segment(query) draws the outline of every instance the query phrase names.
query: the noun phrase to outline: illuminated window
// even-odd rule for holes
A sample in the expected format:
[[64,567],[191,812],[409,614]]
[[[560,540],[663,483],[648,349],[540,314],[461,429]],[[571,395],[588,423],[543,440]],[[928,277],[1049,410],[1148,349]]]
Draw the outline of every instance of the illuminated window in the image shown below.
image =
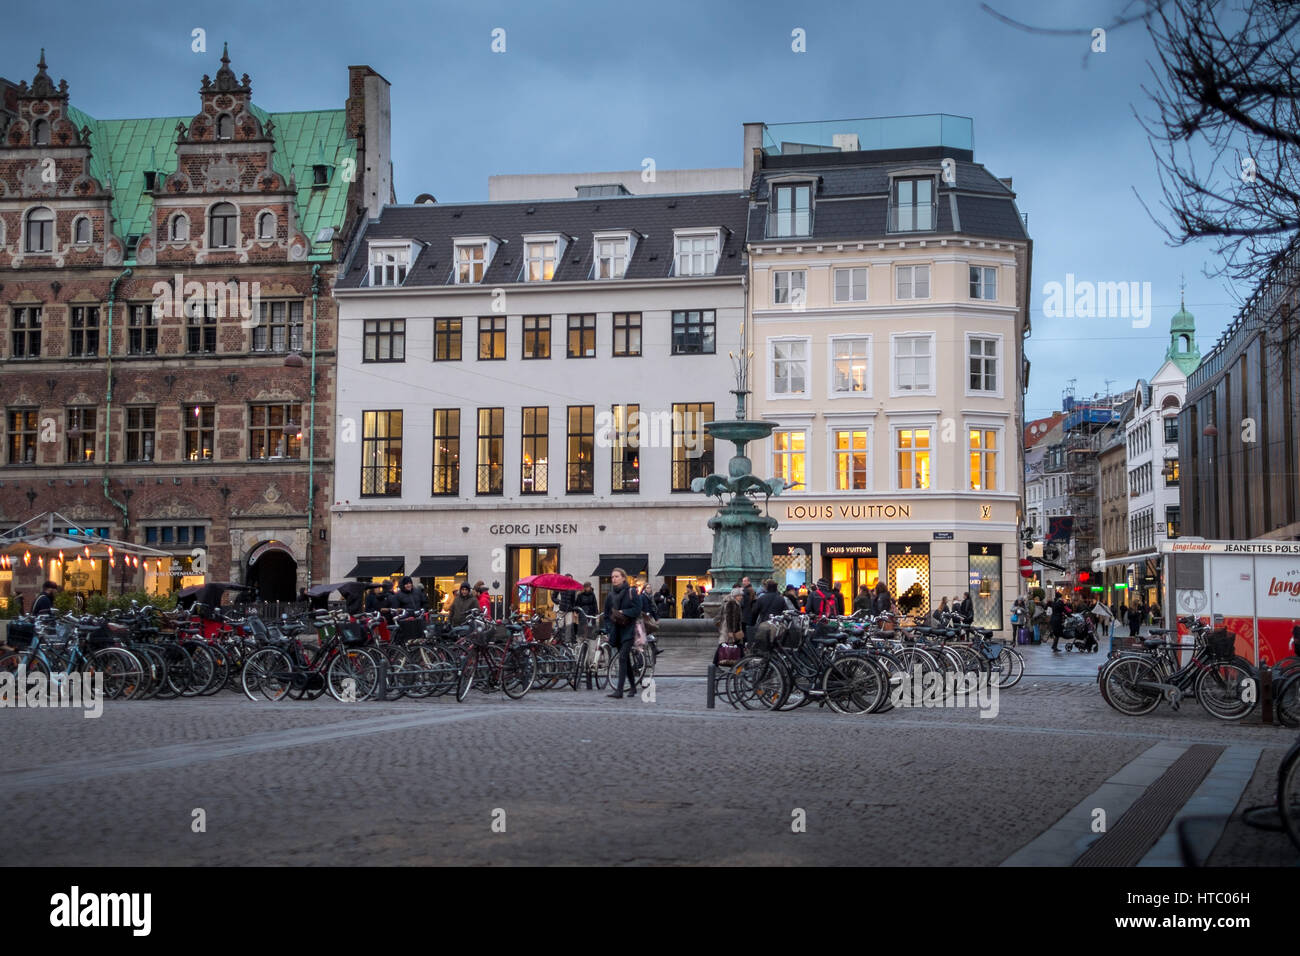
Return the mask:
[[969,437],[969,490],[997,491],[997,431],[990,429],[970,429],[968,433]]
[[833,452],[835,465],[834,482],[834,490],[869,490],[868,465],[869,431],[863,427],[851,429],[835,429],[832,433]]
[[870,389],[869,367],[870,341],[867,337],[854,338],[838,337],[832,340],[832,388],[836,394],[869,393]]
[[543,407],[526,407],[522,408],[521,459],[521,494],[545,494],[548,489],[549,441],[549,408]]
[[777,431],[773,433],[774,476],[783,479],[788,487],[806,489],[806,431]]
[[931,470],[930,445],[931,432],[929,428],[897,428],[895,432],[895,456],[897,464],[897,486],[899,490],[924,490],[930,488],[932,479]]

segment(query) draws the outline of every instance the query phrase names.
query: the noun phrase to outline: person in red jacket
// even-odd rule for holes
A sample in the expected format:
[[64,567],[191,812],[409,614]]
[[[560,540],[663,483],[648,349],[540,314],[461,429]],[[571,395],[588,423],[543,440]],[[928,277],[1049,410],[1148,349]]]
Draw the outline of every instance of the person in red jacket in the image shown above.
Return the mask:
[[484,613],[485,617],[491,618],[491,599],[487,585],[481,579],[475,583],[475,589],[480,610]]

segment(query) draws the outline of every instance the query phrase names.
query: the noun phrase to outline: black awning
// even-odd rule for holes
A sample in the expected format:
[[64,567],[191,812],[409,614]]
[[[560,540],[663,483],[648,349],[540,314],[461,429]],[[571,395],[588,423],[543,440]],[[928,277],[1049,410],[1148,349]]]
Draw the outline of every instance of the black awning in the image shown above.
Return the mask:
[[386,577],[401,572],[404,565],[404,558],[400,555],[399,556],[358,557],[356,566],[344,576],[350,578],[377,577]]
[[468,558],[464,555],[451,556],[441,555],[422,555],[419,564],[409,576],[416,578],[453,576],[467,572]]
[[658,573],[658,577],[670,577],[679,576],[702,577],[708,575],[712,560],[711,554],[666,554],[664,563]]
[[622,568],[628,575],[638,575],[647,573],[648,563],[648,554],[601,554],[599,563],[590,576],[595,577],[609,576],[614,568]]

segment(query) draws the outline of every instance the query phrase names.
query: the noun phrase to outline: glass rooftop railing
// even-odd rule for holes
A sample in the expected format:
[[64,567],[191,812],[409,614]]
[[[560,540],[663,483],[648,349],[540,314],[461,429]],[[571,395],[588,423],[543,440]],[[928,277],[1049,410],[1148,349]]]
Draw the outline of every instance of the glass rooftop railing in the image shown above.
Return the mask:
[[764,125],[764,152],[771,156],[847,150],[876,150],[939,146],[973,151],[973,122],[972,118],[945,114],[866,118]]

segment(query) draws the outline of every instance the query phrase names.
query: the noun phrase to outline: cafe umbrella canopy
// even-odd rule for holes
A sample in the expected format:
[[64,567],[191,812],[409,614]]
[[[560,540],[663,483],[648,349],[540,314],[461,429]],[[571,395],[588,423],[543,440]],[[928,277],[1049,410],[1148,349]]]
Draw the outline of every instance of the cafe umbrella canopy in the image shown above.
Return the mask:
[[[74,565],[78,560],[107,561],[110,568],[116,568],[118,561],[124,561],[137,569],[150,558],[172,558],[171,553],[135,543],[98,535],[53,511],[38,515],[0,535],[0,569],[13,570],[36,567],[47,573],[57,565]],[[69,529],[70,534],[56,531],[56,527]]]

